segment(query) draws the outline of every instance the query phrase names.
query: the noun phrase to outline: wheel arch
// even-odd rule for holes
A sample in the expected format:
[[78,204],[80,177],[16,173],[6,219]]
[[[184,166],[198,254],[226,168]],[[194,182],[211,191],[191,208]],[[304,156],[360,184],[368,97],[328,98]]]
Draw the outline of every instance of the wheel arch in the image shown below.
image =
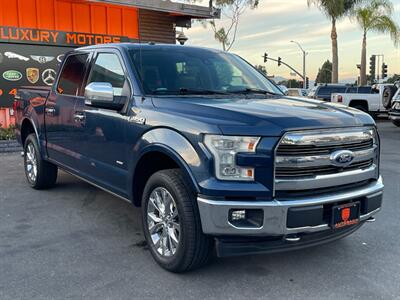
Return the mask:
[[37,128],[33,120],[29,118],[24,118],[21,123],[20,133],[20,137],[22,146],[24,146],[26,138],[31,134],[33,133],[35,134],[38,141],[39,147],[41,146],[39,141],[39,136]]
[[349,107],[362,106],[368,111],[369,111],[369,104],[367,100],[363,99],[353,99],[355,100],[351,100],[349,104]]
[[182,170],[191,187],[194,192],[199,193],[200,191],[196,178],[196,170],[202,166],[200,157],[193,146],[184,136],[173,130],[166,128],[159,128],[147,132],[140,140],[134,148],[138,150],[139,155],[133,153],[132,156],[137,158],[132,162],[132,177],[130,178],[132,197],[132,201],[135,206],[140,206],[142,193],[145,185],[148,179],[153,174],[158,171],[170,168],[178,168]]

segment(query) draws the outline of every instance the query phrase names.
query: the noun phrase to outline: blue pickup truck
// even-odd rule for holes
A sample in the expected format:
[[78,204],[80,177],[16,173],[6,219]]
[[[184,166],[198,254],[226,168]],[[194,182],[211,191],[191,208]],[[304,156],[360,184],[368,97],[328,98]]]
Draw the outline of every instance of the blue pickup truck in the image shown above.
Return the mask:
[[373,119],[360,111],[320,101],[287,97],[268,79],[239,56],[210,49],[172,45],[138,44],[129,43],[92,46],[78,49],[66,55],[52,88],[20,88],[15,98],[18,138],[24,149],[24,166],[28,183],[35,189],[52,188],[56,183],[58,170],[70,173],[141,208],[143,229],[152,256],[163,268],[175,272],[184,272],[204,265],[214,250],[218,256],[244,255],[297,249],[333,241],[352,233],[367,221],[373,221],[382,204],[383,185],[379,170],[380,156],[379,136]]

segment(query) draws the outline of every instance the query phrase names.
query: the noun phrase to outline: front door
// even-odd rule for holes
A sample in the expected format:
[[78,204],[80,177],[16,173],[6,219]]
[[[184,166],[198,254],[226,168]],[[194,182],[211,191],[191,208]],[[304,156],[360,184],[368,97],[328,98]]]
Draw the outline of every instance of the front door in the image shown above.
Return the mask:
[[85,53],[71,55],[67,57],[60,72],[59,80],[56,86],[52,91],[46,103],[45,112],[45,117],[47,141],[47,149],[49,158],[54,160],[61,164],[73,169],[77,169],[80,156],[80,146],[79,142],[82,132],[81,124],[76,121],[75,109],[78,99],[84,99],[82,93],[82,85],[84,79],[87,62],[89,58],[89,54]]
[[[80,142],[84,145],[82,154],[84,158],[85,165],[83,166],[90,180],[122,196],[127,196],[127,178],[128,170],[127,161],[128,145],[126,139],[126,132],[128,121],[127,116],[122,112],[109,109],[98,108],[85,104],[85,99],[79,99],[75,109],[75,113],[82,116],[82,126],[84,129],[84,140]],[[127,102],[130,98],[131,93],[129,85],[123,66],[122,61],[117,53],[113,52],[98,53],[93,64],[87,81],[87,85],[94,82],[111,83],[114,91],[114,97],[123,97]]]

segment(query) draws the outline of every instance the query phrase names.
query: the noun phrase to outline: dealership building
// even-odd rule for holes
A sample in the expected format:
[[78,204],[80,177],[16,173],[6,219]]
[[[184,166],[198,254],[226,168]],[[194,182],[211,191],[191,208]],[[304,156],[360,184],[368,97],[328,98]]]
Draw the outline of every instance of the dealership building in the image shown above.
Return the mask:
[[13,112],[12,108],[13,98],[18,87],[23,86],[45,85],[52,86],[58,66],[62,59],[64,54],[74,48],[89,45],[116,42],[145,42],[176,43],[177,31],[181,28],[190,28],[193,19],[207,19],[219,17],[219,11],[212,7],[212,0],[208,7],[181,3],[167,0],[0,0],[0,125],[6,127],[13,123]]

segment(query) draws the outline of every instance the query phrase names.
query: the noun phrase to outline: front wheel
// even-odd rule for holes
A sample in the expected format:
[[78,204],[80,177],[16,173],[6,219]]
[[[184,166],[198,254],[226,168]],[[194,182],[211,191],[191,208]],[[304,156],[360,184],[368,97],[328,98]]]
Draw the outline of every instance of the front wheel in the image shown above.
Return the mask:
[[46,189],[54,186],[56,182],[57,178],[58,169],[55,165],[42,159],[40,153],[38,142],[35,134],[30,134],[26,139],[24,147],[24,160],[25,174],[29,184],[35,189]]
[[144,234],[152,255],[159,265],[168,270],[174,272],[185,272],[200,267],[206,263],[211,253],[213,244],[211,239],[202,233],[200,218],[197,206],[195,193],[191,190],[182,172],[177,169],[159,171],[150,177],[144,190],[142,201],[142,219]]

